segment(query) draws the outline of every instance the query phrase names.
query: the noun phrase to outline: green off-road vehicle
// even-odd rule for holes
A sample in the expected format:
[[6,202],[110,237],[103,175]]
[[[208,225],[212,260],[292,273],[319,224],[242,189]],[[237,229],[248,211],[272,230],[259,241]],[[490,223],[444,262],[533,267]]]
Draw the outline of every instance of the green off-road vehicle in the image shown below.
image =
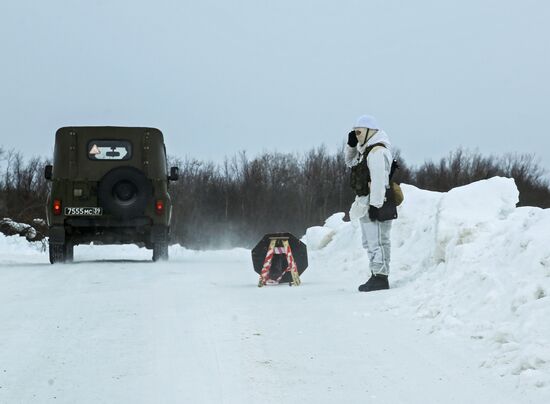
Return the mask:
[[49,228],[49,254],[51,263],[72,261],[74,245],[93,242],[100,244],[123,244],[134,243],[153,250],[153,261],[168,259],[168,249],[172,203],[168,192],[169,182],[178,180],[178,167],[172,167],[168,173],[166,152],[162,132],[154,128],[112,127],[63,127],[56,132],[53,164],[45,167],[45,177],[52,182],[47,204],[47,220]]

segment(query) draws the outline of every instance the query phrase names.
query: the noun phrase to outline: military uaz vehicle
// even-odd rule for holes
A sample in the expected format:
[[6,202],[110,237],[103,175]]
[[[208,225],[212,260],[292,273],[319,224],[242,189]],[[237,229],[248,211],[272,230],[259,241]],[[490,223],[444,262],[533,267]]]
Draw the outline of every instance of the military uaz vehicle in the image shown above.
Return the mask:
[[49,255],[51,263],[72,261],[74,245],[93,242],[100,244],[123,244],[134,243],[153,250],[153,261],[168,259],[168,248],[172,205],[169,193],[169,182],[178,180],[178,167],[172,167],[168,173],[166,152],[163,136],[160,130],[153,128],[129,127],[62,127],[56,133],[53,164],[45,167],[45,177],[52,182],[47,204],[47,220],[49,228]]

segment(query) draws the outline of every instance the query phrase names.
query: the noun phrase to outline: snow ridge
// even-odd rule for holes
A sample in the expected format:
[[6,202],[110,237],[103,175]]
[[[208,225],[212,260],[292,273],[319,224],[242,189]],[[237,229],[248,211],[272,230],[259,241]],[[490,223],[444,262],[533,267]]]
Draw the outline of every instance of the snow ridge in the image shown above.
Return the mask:
[[[487,355],[481,366],[496,370],[500,375],[515,377],[519,386],[550,389],[550,252],[550,210],[528,207],[516,208],[519,194],[513,179],[496,177],[451,190],[447,193],[430,192],[408,185],[402,185],[406,199],[392,228],[392,271],[390,277],[392,289],[388,293],[387,305],[390,310],[411,310],[413,315],[426,321],[430,332],[470,339],[481,345]],[[352,271],[357,283],[368,276],[368,262],[365,252],[361,250],[360,230],[355,223],[343,223],[343,212],[330,216],[324,227],[310,228],[303,239],[327,270]]]

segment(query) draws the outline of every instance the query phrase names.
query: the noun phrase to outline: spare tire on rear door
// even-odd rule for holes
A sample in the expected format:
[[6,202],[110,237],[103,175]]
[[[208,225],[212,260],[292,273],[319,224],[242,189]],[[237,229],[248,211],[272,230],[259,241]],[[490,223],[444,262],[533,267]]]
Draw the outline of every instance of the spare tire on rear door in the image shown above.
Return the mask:
[[98,197],[99,205],[104,208],[105,213],[112,214],[124,218],[138,217],[143,215],[148,203],[152,197],[152,185],[143,172],[135,168],[124,166],[115,168],[104,175],[98,186]]

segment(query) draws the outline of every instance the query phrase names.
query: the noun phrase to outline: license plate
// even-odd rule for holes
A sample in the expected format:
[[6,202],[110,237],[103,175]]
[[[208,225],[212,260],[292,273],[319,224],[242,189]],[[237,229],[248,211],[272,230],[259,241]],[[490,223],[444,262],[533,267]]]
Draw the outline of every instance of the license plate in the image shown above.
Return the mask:
[[65,207],[65,215],[68,216],[98,216],[102,215],[102,208],[100,207]]

